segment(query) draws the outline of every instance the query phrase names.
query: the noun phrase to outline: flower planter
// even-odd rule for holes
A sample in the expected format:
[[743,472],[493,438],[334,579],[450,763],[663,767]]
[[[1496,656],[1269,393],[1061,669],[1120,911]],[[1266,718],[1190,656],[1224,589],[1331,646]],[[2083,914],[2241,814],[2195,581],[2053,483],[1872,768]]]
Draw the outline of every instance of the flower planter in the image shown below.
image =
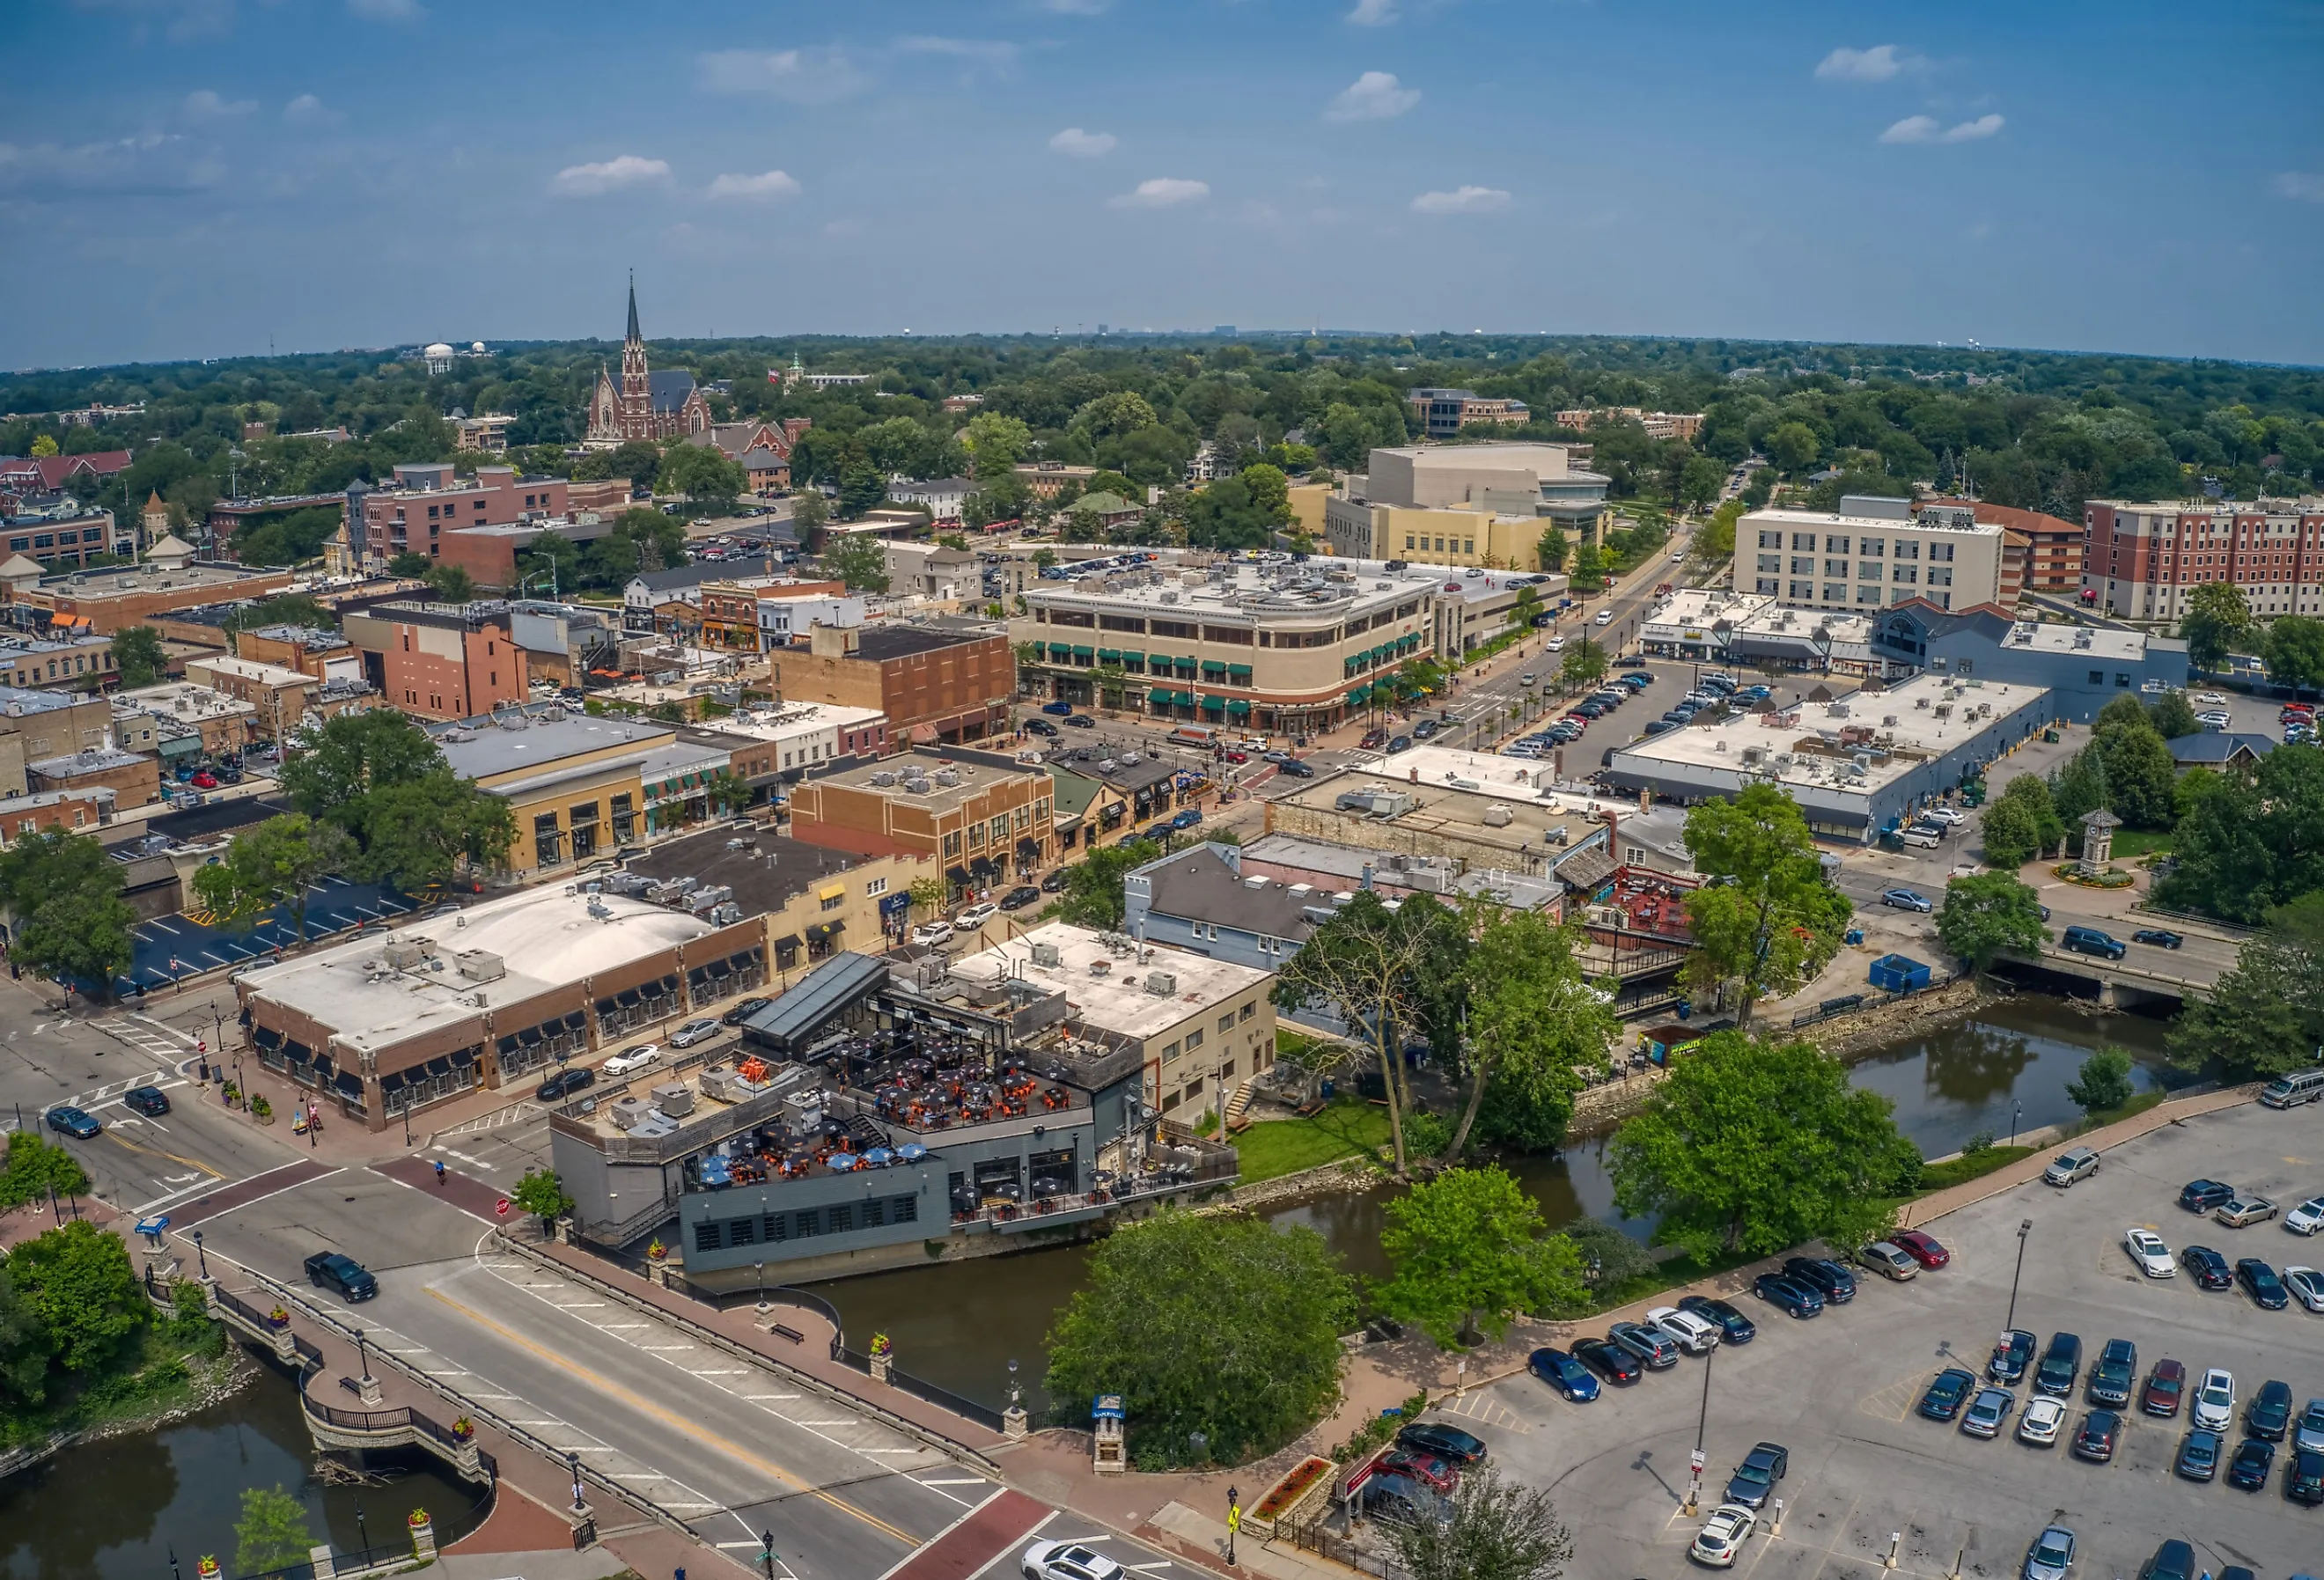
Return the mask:
[[1243,1528],[1270,1539],[1277,1529],[1288,1523],[1330,1492],[1336,1467],[1332,1460],[1311,1455],[1296,1465],[1258,1500],[1242,1520]]

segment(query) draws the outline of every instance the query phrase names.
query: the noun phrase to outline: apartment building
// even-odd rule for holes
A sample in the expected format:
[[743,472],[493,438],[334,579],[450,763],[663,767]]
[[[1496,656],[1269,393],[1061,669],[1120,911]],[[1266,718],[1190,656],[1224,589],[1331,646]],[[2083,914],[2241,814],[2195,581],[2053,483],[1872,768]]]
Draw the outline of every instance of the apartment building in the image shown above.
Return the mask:
[[115,516],[108,511],[84,508],[69,495],[23,501],[14,511],[0,514],[0,539],[5,539],[7,556],[23,555],[53,568],[63,565],[84,566],[92,556],[134,551],[133,534],[116,531]]
[[478,467],[471,477],[459,479],[450,463],[408,463],[396,466],[392,482],[374,486],[355,482],[346,490],[347,547],[350,557],[359,567],[374,568],[408,550],[439,559],[444,534],[463,527],[511,525],[524,520],[565,516],[571,507],[567,479],[521,476],[510,467]]
[[0,686],[0,796],[21,796],[28,791],[27,764],[33,761],[102,748],[109,744],[110,708],[105,698],[95,695]]
[[1531,412],[1524,402],[1509,398],[1483,397],[1465,389],[1426,387],[1409,390],[1406,400],[1426,438],[1442,439],[1454,437],[1470,426],[1521,426],[1531,420]]
[[1608,477],[1572,467],[1567,447],[1549,444],[1509,443],[1375,448],[1366,474],[1349,476],[1342,490],[1323,501],[1323,534],[1333,553],[1357,559],[1428,560],[1439,564],[1531,570],[1539,568],[1542,535],[1552,528],[1596,541],[1603,535]]
[[1628,406],[1608,408],[1579,408],[1560,410],[1554,414],[1556,427],[1585,432],[1597,422],[1626,420],[1639,422],[1650,439],[1664,440],[1675,439],[1691,442],[1698,436],[1706,419],[1703,413],[1674,413]]
[[458,605],[392,601],[346,616],[345,633],[362,655],[365,679],[388,706],[421,717],[449,720],[486,714],[502,706],[523,704],[529,693],[527,658],[512,639],[510,605],[497,603]]
[[2239,502],[2202,500],[2148,503],[2091,499],[2085,505],[2086,550],[2080,584],[2081,600],[2121,619],[2164,622],[2180,620],[2193,588],[2209,582],[2228,582],[2239,589],[2253,614],[2263,619],[2283,614],[2324,614],[2324,496]]
[[1028,771],[998,755],[968,753],[961,757],[923,746],[908,756],[860,764],[805,780],[791,791],[789,835],[801,842],[866,855],[937,859],[947,883],[957,889],[992,885],[1038,871],[1047,864],[1055,848],[1051,779],[1038,768]]
[[1788,605],[1831,610],[1882,608],[1912,597],[1923,597],[1942,609],[1964,609],[1985,603],[2014,608],[2019,588],[2003,586],[2004,528],[1981,521],[1968,504],[1929,504],[1914,516],[1908,501],[1874,496],[1848,496],[1834,513],[1769,508],[1744,515],[1738,525],[1738,587],[1748,574],[1754,590]]
[[1008,734],[1010,704],[1016,688],[1015,655],[1006,636],[908,624],[841,626],[816,624],[810,628],[808,647],[779,649],[770,659],[770,685],[783,704],[815,702],[875,710],[886,716],[892,741],[965,741]]

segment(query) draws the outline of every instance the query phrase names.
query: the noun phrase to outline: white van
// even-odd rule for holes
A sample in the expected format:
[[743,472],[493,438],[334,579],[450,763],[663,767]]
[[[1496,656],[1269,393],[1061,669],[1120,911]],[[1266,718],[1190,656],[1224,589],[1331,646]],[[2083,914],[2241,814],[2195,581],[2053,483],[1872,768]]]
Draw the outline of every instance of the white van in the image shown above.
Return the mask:
[[2258,1100],[2262,1104],[2275,1108],[2284,1109],[2324,1099],[2324,1069],[2311,1069],[2288,1074],[2278,1077],[2262,1091]]
[[1899,832],[1899,839],[1904,845],[1923,848],[1935,848],[1940,844],[1941,835],[1934,829],[1918,824],[1906,826]]

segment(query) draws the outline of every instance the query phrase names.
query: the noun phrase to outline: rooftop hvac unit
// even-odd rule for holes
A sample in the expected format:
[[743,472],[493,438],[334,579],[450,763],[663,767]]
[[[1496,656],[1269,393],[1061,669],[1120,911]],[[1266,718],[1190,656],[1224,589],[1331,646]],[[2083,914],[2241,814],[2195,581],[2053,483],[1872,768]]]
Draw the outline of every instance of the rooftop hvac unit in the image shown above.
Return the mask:
[[1123,754],[1120,761],[1121,766],[1133,766],[1142,760],[1141,754],[1135,752],[1130,752]]
[[487,983],[499,980],[506,975],[504,963],[501,955],[488,950],[473,949],[456,953],[454,957],[458,974],[468,980],[479,983]]
[[1942,703],[1936,706],[1933,710],[1935,716],[1941,719],[1950,718],[1953,711],[1952,705],[1949,703]]
[[1894,728],[1899,722],[1899,716],[1889,714],[1883,716],[1883,726]]
[[930,780],[925,778],[905,779],[901,788],[908,794],[918,796],[925,796],[931,793],[934,787]]
[[1500,803],[1494,803],[1488,806],[1482,816],[1482,821],[1486,827],[1506,827],[1513,821],[1514,812],[1510,807]]
[[883,788],[893,786],[898,782],[899,776],[894,771],[885,770],[878,770],[871,777],[871,782],[873,786]]
[[1059,947],[1055,942],[1036,942],[1032,947],[1031,955],[1034,965],[1054,968],[1062,965],[1062,955]]
[[626,1132],[634,1130],[650,1112],[649,1104],[643,1100],[633,1096],[624,1096],[613,1103],[607,1112],[612,1122],[617,1129]]
[[1175,590],[1166,589],[1159,593],[1159,601],[1166,605],[1176,605],[1179,601],[1179,594]]
[[960,781],[960,775],[954,769],[944,768],[936,771],[933,775],[936,784],[948,788],[957,785]]
[[1757,746],[1746,746],[1742,752],[1741,760],[1746,766],[1757,765],[1765,756],[1765,749]]
[[714,885],[695,890],[686,897],[686,909],[698,915],[705,913],[731,900],[733,892],[730,886]]
[[1931,699],[1925,696],[1922,696],[1915,698],[1915,709],[1926,710],[1932,706]]
[[692,1112],[695,1103],[695,1095],[692,1089],[680,1081],[656,1085],[650,1090],[653,1106],[665,1115],[674,1119],[682,1117]]
[[599,896],[593,895],[588,898],[586,904],[586,914],[593,919],[602,920],[611,920],[614,914]]
[[1145,981],[1145,991],[1148,993],[1159,997],[1167,997],[1175,995],[1177,986],[1177,979],[1175,974],[1162,971],[1148,972]]
[[1860,772],[1868,772],[1872,760],[1871,755],[1867,753],[1859,752],[1852,754],[1851,761],[1854,766]]
[[1773,760],[1775,765],[1779,768],[1792,767],[1795,762],[1795,754],[1789,753],[1781,753],[1776,754]]
[[387,965],[397,969],[410,969],[422,966],[433,948],[432,941],[422,937],[404,939],[392,939],[384,947],[383,956]]
[[1714,742],[1714,752],[1724,754],[1727,749],[1727,742],[1723,739],[1720,739]]

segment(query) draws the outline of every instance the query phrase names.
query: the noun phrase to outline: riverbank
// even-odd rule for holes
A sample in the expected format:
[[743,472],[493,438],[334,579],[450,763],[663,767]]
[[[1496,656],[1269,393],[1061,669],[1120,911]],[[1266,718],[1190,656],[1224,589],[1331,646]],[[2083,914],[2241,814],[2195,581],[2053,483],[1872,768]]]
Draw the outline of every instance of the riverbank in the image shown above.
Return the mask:
[[[221,1353],[206,1358],[189,1354],[152,1362],[126,1378],[101,1380],[50,1423],[29,1425],[25,1440],[0,1454],[0,1480],[27,1471],[69,1448],[161,1431],[232,1399],[259,1376],[260,1365],[235,1344],[221,1343]],[[108,1382],[118,1386],[107,1393]]]

